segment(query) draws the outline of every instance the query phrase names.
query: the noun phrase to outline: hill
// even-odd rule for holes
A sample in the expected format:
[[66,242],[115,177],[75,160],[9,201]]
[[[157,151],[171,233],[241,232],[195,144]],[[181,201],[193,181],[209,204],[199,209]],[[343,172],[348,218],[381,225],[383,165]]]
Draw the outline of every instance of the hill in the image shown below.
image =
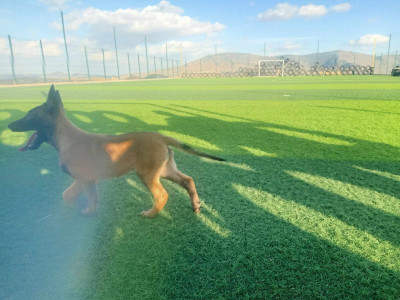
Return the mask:
[[[292,61],[297,62],[308,69],[318,61],[320,65],[327,67],[342,66],[351,66],[355,65],[366,66],[372,66],[373,57],[370,55],[347,51],[330,51],[330,52],[307,54],[309,55],[295,55],[273,56],[264,57],[263,56],[245,53],[222,53],[215,55],[209,55],[197,60],[187,63],[186,68],[186,72],[190,73],[205,72],[219,72],[234,72],[241,68],[253,68],[258,64],[259,60],[268,59],[288,59]],[[382,72],[384,72],[386,68],[386,58],[384,57],[381,62],[377,56],[375,66],[375,74],[379,72],[380,63],[382,63]],[[391,60],[394,64],[394,58],[390,56],[389,66],[391,66]]]

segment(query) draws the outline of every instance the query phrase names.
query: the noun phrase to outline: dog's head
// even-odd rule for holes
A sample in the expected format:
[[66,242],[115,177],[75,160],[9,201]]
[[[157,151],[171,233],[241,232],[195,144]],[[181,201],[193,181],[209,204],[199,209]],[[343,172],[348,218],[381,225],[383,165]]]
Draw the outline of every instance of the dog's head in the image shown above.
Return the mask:
[[63,110],[63,106],[59,92],[55,90],[54,85],[52,85],[49,91],[47,99],[45,103],[36,107],[31,110],[21,119],[13,122],[8,125],[9,129],[15,132],[19,132],[35,130],[33,134],[26,144],[26,145],[19,149],[20,151],[33,150],[38,149],[43,142],[49,142],[53,135],[56,124],[57,117]]

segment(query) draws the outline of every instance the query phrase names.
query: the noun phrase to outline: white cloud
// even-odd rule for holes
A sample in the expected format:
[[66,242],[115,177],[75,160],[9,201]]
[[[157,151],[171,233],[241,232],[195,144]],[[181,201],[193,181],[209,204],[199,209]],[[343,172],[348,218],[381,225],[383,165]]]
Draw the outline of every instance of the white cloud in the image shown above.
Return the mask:
[[[217,51],[222,53],[226,50],[221,47],[219,41],[202,41],[172,40],[167,42],[169,60],[180,61],[182,53],[183,64],[185,61],[189,62],[192,60],[212,54],[214,54],[216,44],[220,45]],[[160,57],[162,57],[165,64],[165,43],[149,44],[147,50],[150,65],[152,63],[155,56],[158,64]],[[144,66],[145,63],[145,46],[141,44],[132,48],[129,52],[132,65],[137,63],[137,55],[138,53]],[[102,51],[91,47],[88,52],[89,61],[94,61],[101,62],[103,59],[103,55]],[[108,50],[104,49],[104,55],[105,61],[115,61],[115,49]],[[123,61],[126,54],[119,50],[119,58]]]
[[348,3],[343,3],[330,7],[331,10],[335,12],[346,12],[350,10],[351,9],[351,5]]
[[55,42],[50,42],[46,40],[42,40],[43,47],[43,51],[46,56],[59,56],[63,55],[62,47],[62,44]]
[[[89,60],[92,61],[103,61],[103,52],[101,51],[96,51],[98,52],[89,53]],[[108,61],[116,59],[115,58],[115,52],[110,50],[108,51],[104,51],[104,60]]]
[[279,3],[273,8],[271,8],[266,11],[262,13],[258,14],[258,19],[263,21],[286,20],[291,19],[297,17],[302,17],[307,19],[318,18],[326,15],[331,12],[339,13],[348,11],[351,9],[351,5],[348,3],[342,3],[334,6],[328,7],[324,5],[319,5],[311,4],[300,6],[294,5],[287,2],[283,3]]
[[[181,41],[171,40],[173,41],[169,41],[167,45],[168,49],[168,53],[172,55],[180,55],[181,52],[185,52],[194,50],[199,47],[199,44],[192,41]],[[163,45],[154,46],[150,47],[149,52],[154,54],[157,55],[157,53],[161,53],[165,52],[165,44],[161,44]]]
[[[169,59],[180,60],[181,54],[183,59],[189,62],[189,61],[215,53],[215,45],[218,45],[218,52],[222,53],[226,50],[222,47],[221,42],[214,40],[193,41],[183,40],[172,40],[167,42],[168,52]],[[153,44],[148,46],[148,54],[151,60],[153,56],[160,57],[160,56],[165,57],[165,43],[159,43],[157,44]],[[145,52],[145,48],[143,44],[134,47],[133,51],[143,56]]]
[[389,36],[387,36],[379,34],[367,34],[365,35],[360,37],[360,38],[353,40],[350,41],[349,44],[354,46],[358,46],[373,45],[374,43],[374,39],[376,44],[383,43],[387,43],[389,40]]
[[309,18],[316,18],[321,17],[327,14],[328,12],[328,10],[326,6],[322,5],[318,5],[308,4],[310,5],[301,6],[298,10],[298,15],[302,17]]
[[[38,40],[24,40],[12,39],[13,52],[15,56],[28,57],[41,57],[41,52],[40,45]],[[62,55],[62,50],[61,52],[60,44],[56,42],[50,42],[46,40],[42,40],[43,50],[45,57],[52,56],[58,56]],[[0,54],[4,54],[9,55],[10,51],[9,50],[9,44],[8,39],[4,38],[0,38]]]
[[296,16],[298,12],[298,7],[294,5],[292,5],[288,3],[278,3],[275,8],[269,9],[266,12],[258,14],[258,19],[261,20],[267,21],[274,20],[284,20],[292,18]]
[[5,38],[0,38],[0,54],[6,55],[7,54],[8,56],[9,52],[9,49],[8,40]]
[[[172,5],[167,1],[163,0],[157,4],[138,9],[129,8],[125,9],[119,9],[115,11],[103,10],[91,7],[81,10],[76,10],[68,14],[64,17],[67,32],[76,31],[82,29],[87,30],[87,34],[88,38],[94,41],[99,45],[113,45],[113,26],[115,26],[117,35],[118,44],[122,46],[133,47],[144,42],[144,35],[146,35],[148,42],[152,43],[163,42],[176,38],[200,35],[204,34],[207,35],[222,31],[226,26],[217,22],[213,23],[205,21],[199,21],[189,16],[183,15],[183,10],[179,7]],[[53,24],[57,29],[61,29],[59,24]]]
[[160,12],[177,14],[181,14],[185,11],[184,10],[176,6],[171,5],[170,2],[163,0],[157,5],[153,6],[147,6],[147,7],[143,9],[143,11],[152,12]]

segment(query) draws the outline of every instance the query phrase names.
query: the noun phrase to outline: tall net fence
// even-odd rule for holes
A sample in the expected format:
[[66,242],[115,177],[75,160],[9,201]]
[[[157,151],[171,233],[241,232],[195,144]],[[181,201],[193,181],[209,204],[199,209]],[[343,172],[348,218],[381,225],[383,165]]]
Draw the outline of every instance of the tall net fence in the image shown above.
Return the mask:
[[45,40],[33,41],[26,39],[14,39],[9,36],[0,36],[0,80],[0,84],[13,84],[74,81],[118,80],[141,79],[172,78],[181,76],[181,61],[175,56],[169,56],[167,51],[146,55],[146,51],[140,53],[123,49],[119,50],[114,48],[98,48],[81,45],[65,45],[48,42]]
[[[267,56],[238,53],[231,53],[225,49],[225,53],[215,53],[197,59],[193,58],[193,54],[184,51],[168,53],[168,43],[161,45],[150,44],[151,51],[147,51],[147,42],[131,49],[119,48],[116,40],[114,45],[97,46],[80,44],[73,41],[66,44],[60,38],[56,41],[40,40],[34,40],[6,35],[0,35],[0,84],[13,84],[76,81],[122,80],[141,79],[175,78],[238,77],[269,76],[309,76],[391,74],[393,68],[400,64],[400,53],[396,48],[400,43],[400,35],[393,35],[392,40],[392,49],[390,44],[379,45],[376,50],[369,54],[346,51],[319,52],[305,55]],[[284,60],[283,71],[280,63],[268,63],[264,60]],[[182,58],[187,55],[192,58],[188,63]]]

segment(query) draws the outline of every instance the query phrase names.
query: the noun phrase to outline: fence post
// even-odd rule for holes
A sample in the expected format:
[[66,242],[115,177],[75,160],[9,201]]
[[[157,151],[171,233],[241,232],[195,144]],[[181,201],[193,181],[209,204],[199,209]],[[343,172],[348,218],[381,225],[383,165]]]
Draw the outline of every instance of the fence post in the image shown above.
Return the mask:
[[376,52],[376,40],[374,37],[373,42],[373,49],[372,62],[372,66],[375,70],[375,66]]
[[12,44],[11,37],[12,36],[8,35],[9,43],[11,58],[11,66],[13,77],[14,84],[18,83],[16,82],[15,69],[15,62],[14,57]]
[[47,81],[45,69],[46,66],[44,53],[42,44],[42,40],[40,40],[40,44],[42,59],[42,69],[44,78],[44,82],[47,83]]
[[129,52],[127,53],[128,63],[129,76],[130,80],[132,77],[131,73],[130,58]]
[[168,57],[168,53],[167,42],[166,45],[166,56],[167,70],[167,77],[169,77],[169,70]]
[[217,45],[215,45],[215,67],[216,73],[218,73],[217,58]]
[[[160,57],[161,68],[161,72],[162,76],[164,75],[163,72],[163,68],[162,57]],[[396,53],[397,53],[397,52],[396,51]]]
[[104,48],[102,48],[103,61],[103,65],[104,75],[105,80],[107,80],[106,72],[105,59]]
[[180,61],[176,60],[177,68],[177,77],[179,77],[179,62]]
[[391,37],[391,33],[389,36],[388,52],[387,62],[386,66],[386,70],[385,74],[388,74],[388,70],[389,62],[390,53]]
[[179,67],[180,65],[180,73],[182,73],[183,59],[183,49],[181,44],[180,58],[180,62]]
[[67,43],[66,39],[64,23],[63,12],[61,11],[62,26],[63,32],[64,41],[66,53],[66,57],[67,69],[69,81],[71,81],[70,71],[69,66],[69,57]]
[[156,65],[156,58],[154,55],[154,65],[155,77],[157,72]]
[[115,26],[113,26],[113,30],[114,42],[115,46],[116,58],[117,68],[118,76],[119,81],[120,79],[120,73],[119,66],[118,55],[117,44],[116,37]]
[[138,55],[138,66],[139,74],[139,78],[142,79],[141,74],[140,61],[140,57],[138,53],[137,57]]
[[149,66],[148,57],[147,44],[147,40],[145,35],[145,52],[146,56],[147,72],[147,76],[151,75],[149,73]]
[[88,80],[90,81],[91,79],[89,67],[89,65],[87,51],[86,46],[84,46],[85,53],[86,63],[87,68]]
[[266,59],[266,43],[264,43],[264,59]]

